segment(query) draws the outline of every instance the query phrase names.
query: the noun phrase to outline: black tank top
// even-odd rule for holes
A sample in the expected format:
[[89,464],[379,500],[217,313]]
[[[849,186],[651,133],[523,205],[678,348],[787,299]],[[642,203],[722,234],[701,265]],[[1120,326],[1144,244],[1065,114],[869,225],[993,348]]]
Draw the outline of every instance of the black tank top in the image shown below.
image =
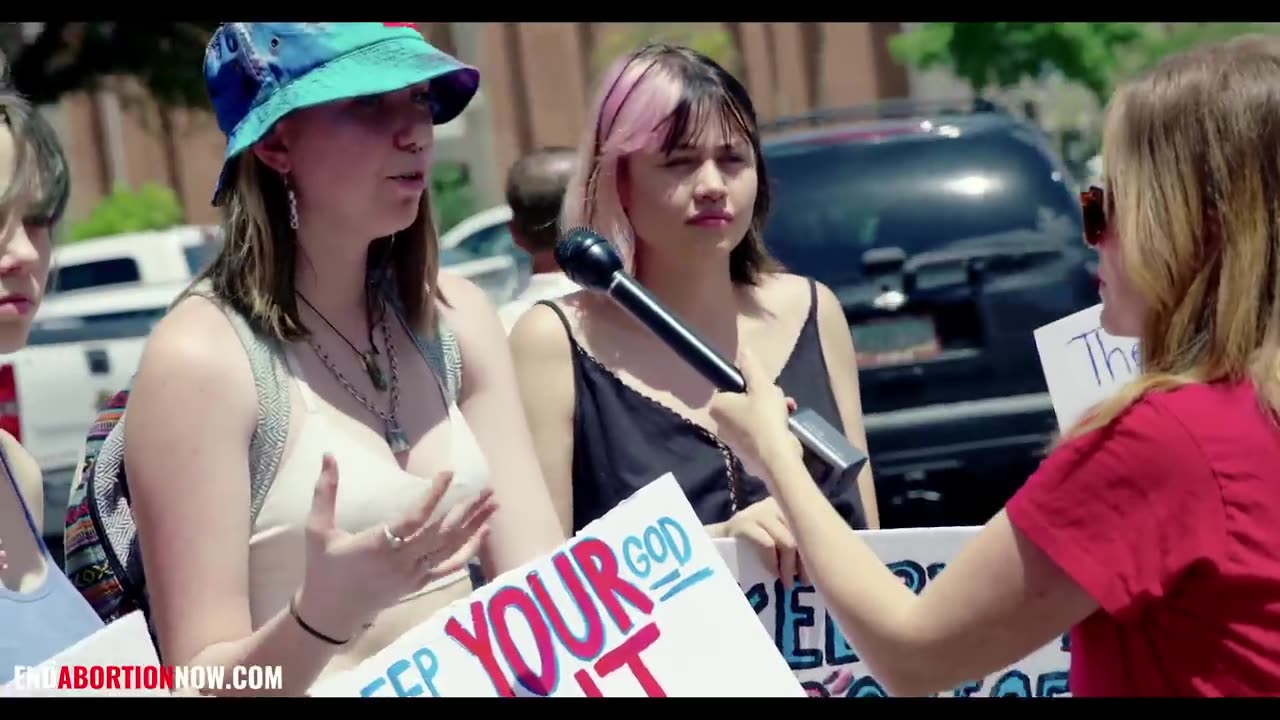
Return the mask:
[[[766,484],[757,477],[746,472],[737,456],[715,434],[632,388],[580,346],[563,311],[552,301],[539,301],[557,313],[570,338],[575,378],[574,437],[572,465],[573,527],[575,533],[613,508],[646,484],[671,471],[704,525],[725,522],[735,513],[769,496]],[[801,407],[812,408],[837,428],[843,427],[831,388],[816,321],[816,286],[811,283],[811,308],[796,343],[776,382]],[[855,482],[828,472],[816,461],[808,460],[810,473],[840,514],[854,529],[866,529],[865,517]]]

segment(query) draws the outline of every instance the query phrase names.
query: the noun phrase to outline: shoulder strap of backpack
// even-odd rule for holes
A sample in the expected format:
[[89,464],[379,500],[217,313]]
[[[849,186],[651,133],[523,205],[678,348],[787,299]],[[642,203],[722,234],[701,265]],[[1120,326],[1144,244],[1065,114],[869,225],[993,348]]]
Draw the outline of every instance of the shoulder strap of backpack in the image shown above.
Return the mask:
[[256,331],[245,317],[214,294],[207,281],[201,281],[190,288],[179,300],[187,294],[197,294],[211,301],[223,311],[233,327],[247,354],[255,382],[258,407],[258,423],[251,440],[249,457],[251,478],[251,520],[255,519],[274,480],[286,443],[290,418],[289,373],[282,360],[283,356],[278,343]]
[[386,291],[387,306],[392,309],[400,323],[443,386],[446,400],[449,405],[455,403],[461,391],[463,379],[462,357],[460,347],[454,334],[442,317],[437,314],[434,333],[428,337],[415,328],[410,326],[394,291]]

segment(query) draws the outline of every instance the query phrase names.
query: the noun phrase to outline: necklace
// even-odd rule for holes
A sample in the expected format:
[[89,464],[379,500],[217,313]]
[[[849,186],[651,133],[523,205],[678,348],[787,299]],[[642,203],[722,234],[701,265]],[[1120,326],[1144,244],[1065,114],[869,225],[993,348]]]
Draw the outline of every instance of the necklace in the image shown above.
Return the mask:
[[[362,351],[358,348],[340,331],[299,291],[298,296],[309,307],[360,357],[366,372],[375,388],[381,392],[386,392],[388,388],[387,379],[376,359],[379,353],[377,346],[373,339],[374,324],[369,317],[369,344],[371,348],[368,352]],[[382,325],[385,331],[385,312],[376,324]]]
[[411,447],[398,421],[398,369],[395,350],[387,323],[381,323],[389,360],[391,380],[390,385],[390,412],[384,412],[378,408],[348,381],[342,373],[333,363],[320,345],[308,337],[308,341],[314,351],[333,375],[353,397],[363,404],[371,413],[382,419],[385,427],[384,437],[393,453],[398,454],[406,451]]

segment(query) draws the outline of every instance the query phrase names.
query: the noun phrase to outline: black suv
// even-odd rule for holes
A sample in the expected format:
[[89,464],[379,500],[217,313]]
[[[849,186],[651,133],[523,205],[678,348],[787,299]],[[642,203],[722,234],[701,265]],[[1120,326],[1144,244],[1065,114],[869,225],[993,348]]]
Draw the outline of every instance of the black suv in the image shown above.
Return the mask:
[[762,128],[774,203],[764,237],[774,255],[793,272],[818,279],[832,289],[844,307],[858,352],[861,394],[884,528],[984,524],[1036,468],[1057,426],[1033,339],[1033,329],[1098,302],[1095,254],[1083,244],[1078,198],[1072,177],[1038,128],[982,100],[959,105],[895,102],[787,118]]

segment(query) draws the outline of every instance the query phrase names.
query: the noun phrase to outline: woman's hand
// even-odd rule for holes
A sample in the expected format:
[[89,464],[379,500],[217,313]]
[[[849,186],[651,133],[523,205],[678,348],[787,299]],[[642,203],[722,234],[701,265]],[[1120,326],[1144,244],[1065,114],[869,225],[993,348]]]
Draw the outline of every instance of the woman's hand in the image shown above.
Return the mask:
[[[786,397],[780,388],[768,379],[760,369],[749,351],[743,349],[738,362],[747,387],[745,393],[719,392],[713,399],[709,408],[710,415],[716,423],[719,436],[740,453],[758,458],[768,468],[773,460],[785,454],[801,455],[803,451],[799,442],[787,426],[789,416],[795,409],[794,401]],[[772,480],[766,472],[766,480],[772,484]]]
[[313,498],[313,504],[306,531],[307,538],[305,579],[297,602],[297,613],[313,628],[341,642],[350,638],[379,612],[432,581],[462,569],[479,548],[488,531],[487,521],[496,508],[489,490],[470,501],[454,507],[438,519],[428,522],[451,482],[451,473],[437,474],[428,493],[397,521],[352,535],[335,527],[335,512],[339,474],[333,457],[326,454]]
[[748,538],[759,550],[765,567],[773,570],[782,581],[784,586],[789,588],[797,577],[807,584],[796,541],[786,524],[781,510],[773,498],[767,498],[749,506],[733,515],[723,526],[725,536]]

